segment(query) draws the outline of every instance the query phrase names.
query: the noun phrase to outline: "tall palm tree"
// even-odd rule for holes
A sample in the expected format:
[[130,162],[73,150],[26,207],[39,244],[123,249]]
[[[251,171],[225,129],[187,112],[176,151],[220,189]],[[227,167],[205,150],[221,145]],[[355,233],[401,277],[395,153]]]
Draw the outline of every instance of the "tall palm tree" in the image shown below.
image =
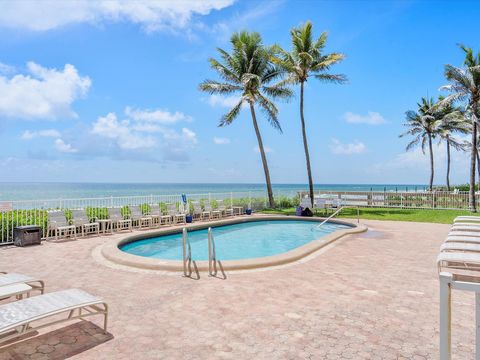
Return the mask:
[[219,126],[225,126],[231,124],[238,116],[244,104],[248,105],[257,139],[264,170],[270,208],[275,206],[268,165],[262,138],[257,121],[255,109],[257,105],[265,114],[270,124],[277,130],[282,131],[278,118],[278,110],[272,99],[282,98],[286,99],[292,96],[292,91],[279,83],[272,83],[276,80],[280,79],[283,73],[279,67],[271,63],[272,53],[272,48],[263,46],[261,35],[256,32],[243,32],[232,34],[231,39],[232,49],[231,53],[218,48],[221,60],[209,59],[210,65],[218,74],[222,78],[221,82],[213,80],[206,80],[199,85],[200,90],[212,94],[226,95],[239,93],[240,97],[236,105],[226,114],[221,119]]
[[[446,183],[448,192],[450,189],[450,179],[451,157],[451,147],[458,151],[463,151],[467,148],[467,144],[457,139],[452,135],[455,133],[467,134],[471,129],[470,125],[466,120],[462,111],[460,108],[453,107],[451,103],[447,103],[437,111],[438,115],[437,118],[441,121],[437,129],[438,135],[446,144],[447,160]],[[439,96],[439,103],[445,98]]]
[[403,125],[409,128],[406,132],[401,134],[400,138],[409,135],[415,138],[407,144],[406,149],[408,151],[420,143],[422,151],[425,155],[425,149],[428,145],[430,160],[430,173],[429,190],[432,192],[434,176],[434,167],[433,140],[438,136],[438,128],[442,121],[438,119],[438,114],[434,110],[434,103],[433,99],[422,98],[420,103],[417,103],[418,109],[417,111],[410,110],[406,112],[406,121]]
[[327,33],[323,32],[318,39],[314,40],[312,33],[312,23],[309,21],[301,26],[290,30],[291,37],[292,49],[289,53],[277,45],[275,48],[276,55],[273,61],[281,66],[289,74],[283,82],[297,85],[300,84],[300,116],[308,179],[309,183],[309,192],[313,207],[314,194],[313,193],[313,183],[309,151],[307,139],[304,112],[304,86],[309,77],[313,76],[317,79],[325,82],[342,83],[346,81],[345,75],[327,73],[331,66],[343,60],[345,56],[339,53],[322,54],[324,48],[327,40]]
[[480,52],[475,56],[472,49],[462,45],[459,47],[465,52],[464,67],[456,67],[449,64],[445,65],[444,75],[450,83],[440,88],[449,91],[451,94],[444,99],[442,103],[451,103],[459,101],[465,103],[465,107],[466,113],[470,115],[470,121],[472,126],[471,137],[470,181],[469,198],[469,207],[472,212],[476,212],[475,185],[475,175],[477,147],[477,128],[480,118]]

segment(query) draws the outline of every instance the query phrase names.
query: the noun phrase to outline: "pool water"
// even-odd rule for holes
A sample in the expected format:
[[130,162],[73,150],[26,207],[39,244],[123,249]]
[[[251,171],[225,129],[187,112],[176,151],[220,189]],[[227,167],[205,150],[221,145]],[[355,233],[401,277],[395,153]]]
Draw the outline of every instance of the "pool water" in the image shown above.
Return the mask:
[[[301,246],[337,230],[351,228],[346,225],[331,223],[325,223],[321,228],[317,229],[318,223],[298,220],[271,220],[267,221],[257,221],[216,227],[212,228],[215,244],[217,259],[222,260],[233,260],[264,257],[283,253]],[[178,233],[135,241],[121,246],[121,250],[131,254],[145,257],[172,260],[182,260],[183,249],[182,244],[182,234]],[[193,260],[208,260],[208,229],[188,231]]]

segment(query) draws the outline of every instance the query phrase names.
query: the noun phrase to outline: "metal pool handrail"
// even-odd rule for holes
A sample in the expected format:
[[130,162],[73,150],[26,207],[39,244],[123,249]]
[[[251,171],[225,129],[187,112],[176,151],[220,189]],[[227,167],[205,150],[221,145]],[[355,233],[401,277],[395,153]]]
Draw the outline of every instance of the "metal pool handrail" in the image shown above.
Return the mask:
[[192,272],[191,267],[191,247],[190,242],[188,238],[187,229],[183,228],[182,232],[183,254],[183,268],[184,276],[187,277],[191,276]]
[[216,276],[217,274],[217,263],[215,245],[214,239],[211,227],[209,227],[208,230],[208,258],[209,276]]
[[[338,209],[331,215],[326,219],[319,224],[314,227],[313,229],[318,229],[326,223],[331,219],[342,211],[347,206],[343,206]],[[357,223],[359,223],[359,207],[357,207]]]

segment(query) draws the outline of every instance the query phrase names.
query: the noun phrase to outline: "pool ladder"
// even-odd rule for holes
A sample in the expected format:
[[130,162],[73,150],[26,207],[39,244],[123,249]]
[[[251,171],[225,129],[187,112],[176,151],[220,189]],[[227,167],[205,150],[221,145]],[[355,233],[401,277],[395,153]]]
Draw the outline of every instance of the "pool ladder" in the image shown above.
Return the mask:
[[195,271],[197,278],[196,276],[197,281],[200,278],[197,266],[195,261],[193,259],[192,261],[192,256],[191,247],[186,228],[183,228],[182,232],[183,254],[183,272],[185,277],[188,277],[193,278],[192,275],[193,271],[192,268],[192,264]]

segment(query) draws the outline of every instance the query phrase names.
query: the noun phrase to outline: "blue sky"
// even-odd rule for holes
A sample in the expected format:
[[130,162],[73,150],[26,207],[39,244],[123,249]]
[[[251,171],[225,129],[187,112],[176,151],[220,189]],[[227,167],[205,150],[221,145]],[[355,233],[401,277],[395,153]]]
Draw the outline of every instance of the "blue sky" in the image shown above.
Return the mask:
[[[330,32],[326,51],[344,52],[347,58],[332,70],[347,75],[349,82],[344,85],[327,85],[311,79],[306,88],[306,117],[315,183],[427,183],[428,160],[418,149],[405,154],[406,139],[399,139],[406,110],[413,109],[421,96],[437,96],[439,87],[444,84],[443,67],[446,63],[461,65],[462,55],[457,46],[461,42],[480,51],[478,17],[480,3],[455,1],[253,1],[210,0],[201,2],[125,2],[113,0],[109,2],[59,2],[3,1],[0,7],[0,181],[181,182],[264,182],[264,177],[250,115],[245,110],[232,126],[217,128],[219,119],[234,99],[211,97],[198,91],[198,83],[207,78],[216,78],[206,59],[216,55],[216,47],[229,48],[228,37],[236,30],[260,31],[266,44],[278,43],[289,49],[289,29],[308,20],[313,21],[316,37],[323,31]],[[273,183],[306,183],[306,177],[297,98],[279,105],[283,134],[278,133],[259,117]],[[467,181],[468,155],[455,153],[451,180],[460,184]],[[445,147],[436,145],[436,183],[444,183],[445,165]]]

